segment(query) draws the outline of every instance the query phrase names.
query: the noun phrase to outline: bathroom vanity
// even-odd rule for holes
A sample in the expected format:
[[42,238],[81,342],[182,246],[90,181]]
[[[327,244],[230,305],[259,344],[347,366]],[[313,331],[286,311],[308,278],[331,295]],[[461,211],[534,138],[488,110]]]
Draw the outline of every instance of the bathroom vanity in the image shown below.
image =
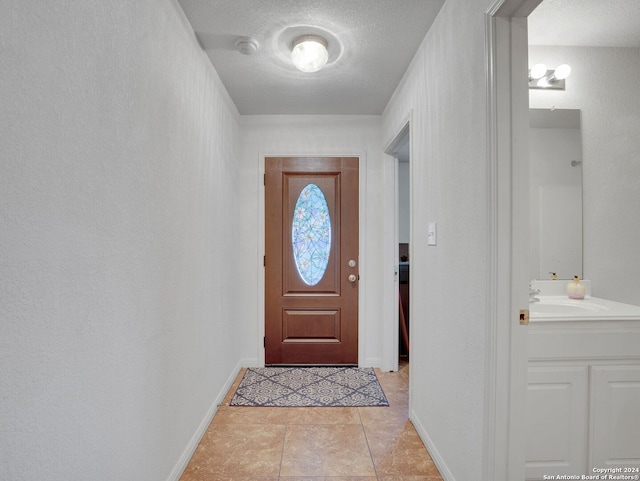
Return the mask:
[[[573,300],[561,295],[546,295],[542,286],[540,295],[530,305],[530,322],[528,328],[528,385],[526,401],[526,480],[558,479],[558,475],[580,476],[597,474],[593,469],[621,468],[620,474],[638,475],[640,467],[640,307],[587,296],[584,300]],[[565,286],[566,282],[554,281],[556,286]]]

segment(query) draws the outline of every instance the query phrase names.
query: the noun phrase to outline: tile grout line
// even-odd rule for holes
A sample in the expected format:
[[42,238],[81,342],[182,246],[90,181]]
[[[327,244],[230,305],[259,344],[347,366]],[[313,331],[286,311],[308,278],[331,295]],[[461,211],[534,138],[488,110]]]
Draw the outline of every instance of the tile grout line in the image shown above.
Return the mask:
[[373,468],[376,480],[379,480],[380,478],[378,474],[374,458],[371,449],[365,428],[362,418],[360,407],[357,408],[358,412],[358,416],[360,420],[360,424],[369,454]]
[[286,438],[288,430],[289,422],[289,417],[291,408],[287,407],[286,415],[284,424],[285,426],[283,434],[282,443],[282,447],[279,466],[278,467],[278,473],[277,478],[278,480],[282,479],[281,472],[282,474],[282,467],[285,449]]

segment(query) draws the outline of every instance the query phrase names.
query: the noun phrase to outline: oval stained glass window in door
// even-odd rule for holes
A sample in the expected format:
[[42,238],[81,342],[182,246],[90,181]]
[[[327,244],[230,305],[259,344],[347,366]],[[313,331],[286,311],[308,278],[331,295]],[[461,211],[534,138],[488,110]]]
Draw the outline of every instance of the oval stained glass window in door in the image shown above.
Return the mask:
[[328,265],[331,246],[331,222],[328,205],[321,189],[315,184],[308,184],[302,190],[295,204],[292,223],[292,245],[294,259],[298,273],[304,282],[310,286],[316,285],[323,277]]

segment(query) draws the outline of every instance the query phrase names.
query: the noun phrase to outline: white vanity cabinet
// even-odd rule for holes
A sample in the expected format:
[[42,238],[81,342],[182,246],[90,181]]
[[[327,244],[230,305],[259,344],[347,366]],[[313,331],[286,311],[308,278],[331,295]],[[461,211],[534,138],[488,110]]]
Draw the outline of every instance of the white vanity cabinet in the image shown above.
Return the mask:
[[592,415],[589,420],[591,437],[591,463],[595,466],[631,466],[640,467],[640,364],[632,365],[592,365],[590,371],[590,398]]
[[640,469],[640,321],[584,321],[574,320],[537,322],[533,319],[529,326],[529,346],[528,387],[526,397],[526,480],[558,479],[559,475],[578,476],[594,474],[593,468],[622,468]]

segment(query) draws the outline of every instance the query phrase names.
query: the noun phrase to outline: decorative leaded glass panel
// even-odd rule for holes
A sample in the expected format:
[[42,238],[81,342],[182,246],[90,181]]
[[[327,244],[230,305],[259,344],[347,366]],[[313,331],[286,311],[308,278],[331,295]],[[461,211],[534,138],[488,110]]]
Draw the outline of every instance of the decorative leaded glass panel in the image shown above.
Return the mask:
[[294,260],[299,274],[304,282],[310,286],[316,285],[322,278],[327,268],[328,264],[331,246],[331,224],[328,205],[321,189],[316,184],[307,184],[300,194],[295,205],[292,223],[292,243]]

